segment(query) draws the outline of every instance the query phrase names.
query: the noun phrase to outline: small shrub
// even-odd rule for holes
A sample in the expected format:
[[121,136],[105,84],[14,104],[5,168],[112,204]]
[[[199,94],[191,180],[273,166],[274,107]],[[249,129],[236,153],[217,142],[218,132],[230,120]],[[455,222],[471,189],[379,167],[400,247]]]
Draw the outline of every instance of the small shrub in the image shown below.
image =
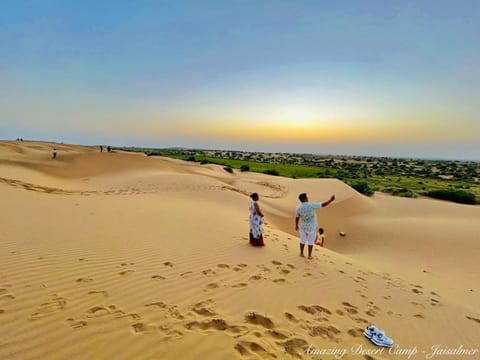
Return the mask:
[[394,187],[385,187],[380,190],[383,192],[388,193],[392,195],[397,196],[409,198],[414,198],[418,196],[415,193],[410,190],[406,188]]
[[210,163],[208,162],[210,161],[204,159],[200,161],[201,166],[202,165]]
[[475,194],[461,190],[433,190],[426,193],[425,195],[434,198],[451,201],[458,203],[467,204],[475,204],[477,203],[476,199]]
[[279,173],[277,170],[273,169],[266,169],[268,170],[264,170],[263,173],[269,175],[278,176],[279,174]]
[[247,165],[241,165],[240,170],[242,172],[250,171],[250,167]]
[[352,184],[351,186],[358,192],[367,196],[372,196],[374,193],[374,191],[369,187],[367,182],[363,181],[359,182],[357,182]]
[[185,160],[195,162],[196,160],[194,156],[190,156]]
[[224,169],[226,171],[230,173],[233,173],[233,169],[229,166],[225,166]]

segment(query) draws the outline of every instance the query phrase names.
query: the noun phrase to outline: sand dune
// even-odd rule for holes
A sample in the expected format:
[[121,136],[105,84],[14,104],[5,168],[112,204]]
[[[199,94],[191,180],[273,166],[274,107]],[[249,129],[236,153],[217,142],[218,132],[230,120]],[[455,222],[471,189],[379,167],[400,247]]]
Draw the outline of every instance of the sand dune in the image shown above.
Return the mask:
[[[348,350],[343,359],[407,358],[406,354],[373,353],[377,348],[361,335],[364,327],[372,323],[385,330],[401,348],[430,352],[431,346],[478,348],[480,323],[478,266],[480,223],[480,208],[424,199],[400,199],[379,194],[368,199],[338,180],[316,179],[288,179],[252,173],[227,174],[220,166],[195,164],[128,153],[100,153],[96,148],[37,142],[1,142],[0,147],[0,196],[3,205],[0,226],[0,359],[226,359],[334,359],[335,356],[306,354],[305,348]],[[320,224],[326,229],[326,249],[315,248],[313,261],[298,257],[298,239],[294,227],[294,212],[299,192],[307,192],[312,200],[324,201],[333,193],[338,201],[318,212]],[[248,246],[248,193],[259,192],[266,217],[266,247],[259,249]],[[50,159],[51,147],[58,148],[58,159]],[[361,354],[352,353],[352,347],[365,351]],[[421,352],[409,358],[426,358]],[[347,237],[338,236],[339,231],[346,231]]]

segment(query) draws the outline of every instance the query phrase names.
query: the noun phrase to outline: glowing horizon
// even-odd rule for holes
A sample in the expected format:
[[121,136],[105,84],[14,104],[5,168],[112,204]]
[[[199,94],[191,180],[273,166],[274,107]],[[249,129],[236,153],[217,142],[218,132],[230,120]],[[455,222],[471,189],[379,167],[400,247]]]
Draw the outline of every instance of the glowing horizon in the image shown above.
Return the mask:
[[165,5],[116,4],[111,3],[28,2],[8,5],[0,16],[0,138],[32,138],[91,144],[103,143],[158,147],[176,146],[264,151],[456,158],[480,160],[480,151],[476,144],[480,128],[480,75],[478,71],[480,63],[480,5],[474,1],[455,3],[427,1],[397,4],[348,2],[341,5],[306,1],[292,3],[266,2],[212,2],[203,6],[194,2]]

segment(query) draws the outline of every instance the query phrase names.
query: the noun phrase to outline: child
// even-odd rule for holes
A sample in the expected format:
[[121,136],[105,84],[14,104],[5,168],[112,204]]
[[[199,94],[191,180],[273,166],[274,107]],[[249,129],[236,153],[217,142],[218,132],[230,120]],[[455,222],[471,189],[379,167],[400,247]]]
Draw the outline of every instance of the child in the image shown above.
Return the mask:
[[323,228],[319,228],[317,238],[315,244],[320,246],[323,247],[324,245],[324,238],[325,240],[324,232]]

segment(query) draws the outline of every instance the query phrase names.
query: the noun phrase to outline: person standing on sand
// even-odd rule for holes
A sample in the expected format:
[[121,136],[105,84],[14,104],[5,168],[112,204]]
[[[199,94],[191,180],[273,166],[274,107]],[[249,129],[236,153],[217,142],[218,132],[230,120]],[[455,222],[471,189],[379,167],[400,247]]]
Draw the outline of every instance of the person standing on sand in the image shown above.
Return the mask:
[[257,193],[254,193],[249,196],[252,200],[250,204],[250,214],[249,218],[250,230],[249,236],[250,244],[254,246],[264,246],[263,235],[263,230],[262,225],[264,221],[264,215],[261,211],[259,205],[258,206],[259,197]]
[[54,148],[52,154],[52,158],[55,159],[56,159],[57,153],[56,148]]
[[[318,225],[317,221],[316,210],[320,208],[325,207],[335,200],[335,195],[332,195],[330,199],[323,203],[310,203],[306,193],[302,193],[298,197],[301,203],[296,210],[295,229],[300,232],[300,256],[304,257],[304,250],[305,244],[308,244],[308,259],[312,259],[312,251],[314,243],[316,239]],[[299,220],[301,220],[300,227],[299,226]]]
[[103,147],[104,146],[100,145],[100,151],[103,152]]

